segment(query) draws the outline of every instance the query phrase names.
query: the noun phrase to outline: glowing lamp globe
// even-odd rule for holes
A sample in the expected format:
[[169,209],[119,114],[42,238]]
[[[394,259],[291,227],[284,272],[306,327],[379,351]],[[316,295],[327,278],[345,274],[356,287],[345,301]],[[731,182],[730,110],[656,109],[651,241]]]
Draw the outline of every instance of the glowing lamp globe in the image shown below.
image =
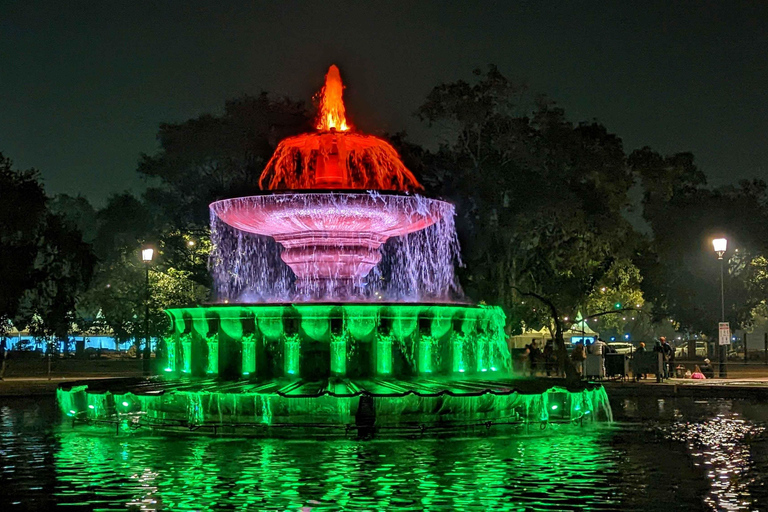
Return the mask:
[[718,238],[712,240],[714,251],[719,254],[726,252],[727,248],[727,239],[723,238]]
[[151,262],[153,258],[154,253],[154,249],[149,247],[145,248],[143,248],[141,252],[142,261],[146,263]]

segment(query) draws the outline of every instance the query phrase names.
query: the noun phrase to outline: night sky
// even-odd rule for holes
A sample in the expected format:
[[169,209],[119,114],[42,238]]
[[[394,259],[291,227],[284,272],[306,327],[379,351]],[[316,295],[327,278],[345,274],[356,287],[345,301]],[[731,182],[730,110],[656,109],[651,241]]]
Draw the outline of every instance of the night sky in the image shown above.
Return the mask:
[[206,112],[221,112],[225,99],[266,90],[308,100],[320,85],[329,63],[338,63],[346,84],[347,111],[353,125],[378,133],[406,129],[418,143],[434,144],[438,135],[428,131],[412,114],[435,84],[472,76],[472,69],[494,63],[510,78],[526,81],[533,91],[545,93],[564,107],[572,121],[597,119],[624,139],[627,149],[648,145],[664,153],[692,151],[712,184],[721,185],[743,178],[768,177],[768,2],[609,2],[413,2],[265,2],[181,2],[45,2],[0,0],[0,150],[21,168],[40,168],[49,193],[82,193],[100,205],[111,193],[142,188],[135,171],[140,152],[155,153],[157,128],[160,122],[179,122]]

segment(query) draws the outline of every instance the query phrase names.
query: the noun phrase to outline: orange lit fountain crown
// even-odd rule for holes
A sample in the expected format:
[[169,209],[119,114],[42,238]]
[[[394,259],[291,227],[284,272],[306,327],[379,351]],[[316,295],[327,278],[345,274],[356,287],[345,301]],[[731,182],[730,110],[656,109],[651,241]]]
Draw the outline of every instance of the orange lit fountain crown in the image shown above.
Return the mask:
[[375,190],[409,192],[423,189],[415,177],[403,164],[396,150],[388,143],[380,138],[351,131],[346,119],[342,97],[343,87],[338,67],[332,64],[325,77],[325,83],[320,92],[319,111],[316,127],[318,131],[287,138],[280,142],[274,154],[266,166],[260,178],[260,188],[268,190],[332,189],[337,190]]

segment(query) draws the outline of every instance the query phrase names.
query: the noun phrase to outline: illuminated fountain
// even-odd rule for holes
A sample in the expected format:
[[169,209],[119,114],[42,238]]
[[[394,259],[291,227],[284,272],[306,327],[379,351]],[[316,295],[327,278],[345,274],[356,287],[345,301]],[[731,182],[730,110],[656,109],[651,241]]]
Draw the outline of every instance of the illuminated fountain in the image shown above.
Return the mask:
[[308,429],[419,429],[502,423],[543,425],[611,419],[603,387],[583,386],[568,390],[552,385],[558,381],[534,381],[514,378],[504,332],[505,316],[499,307],[471,305],[464,300],[453,269],[460,261],[451,203],[417,195],[423,189],[392,146],[382,139],[352,131],[345,118],[339,69],[331,65],[321,92],[317,131],[282,140],[261,176],[262,195],[225,199],[210,204],[213,248],[209,265],[214,279],[216,304],[168,310],[173,330],[164,340],[165,376],[151,380],[63,385],[58,391],[62,409],[76,420],[103,421],[145,426],[277,433],[293,427]]

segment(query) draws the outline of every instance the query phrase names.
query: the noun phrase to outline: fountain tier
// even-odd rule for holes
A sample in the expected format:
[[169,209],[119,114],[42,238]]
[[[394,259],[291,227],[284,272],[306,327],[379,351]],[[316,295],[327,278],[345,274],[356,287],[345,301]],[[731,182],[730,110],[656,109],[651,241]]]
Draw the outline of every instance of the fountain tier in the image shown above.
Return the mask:
[[381,259],[380,246],[391,237],[404,235],[427,228],[444,217],[453,215],[453,206],[442,201],[415,196],[381,194],[376,192],[362,193],[329,193],[288,193],[227,199],[212,203],[211,210],[218,218],[238,230],[272,237],[284,247],[280,257],[294,272],[301,282],[327,280],[342,281],[363,278]]
[[332,377],[405,378],[420,376],[481,375],[508,374],[510,363],[504,330],[504,314],[499,308],[461,305],[391,304],[315,304],[282,305],[239,305],[175,308],[167,310],[173,322],[173,334],[165,339],[168,374],[215,375],[231,379],[243,375],[253,379],[296,378],[314,380]]
[[566,388],[553,379],[535,381],[504,379],[482,382],[466,380],[443,381],[438,385],[425,380],[415,387],[413,382],[361,380],[262,383],[247,381],[225,385],[210,379],[144,380],[124,379],[117,382],[92,381],[61,384],[57,392],[60,408],[72,421],[112,425],[113,430],[128,432],[144,427],[181,431],[225,434],[299,437],[360,434],[369,436],[372,430],[410,436],[430,430],[441,432],[451,428],[481,428],[484,433],[495,424],[498,428],[522,426],[527,430],[551,435],[561,428],[612,420],[612,414],[605,390],[599,385],[587,384]]

